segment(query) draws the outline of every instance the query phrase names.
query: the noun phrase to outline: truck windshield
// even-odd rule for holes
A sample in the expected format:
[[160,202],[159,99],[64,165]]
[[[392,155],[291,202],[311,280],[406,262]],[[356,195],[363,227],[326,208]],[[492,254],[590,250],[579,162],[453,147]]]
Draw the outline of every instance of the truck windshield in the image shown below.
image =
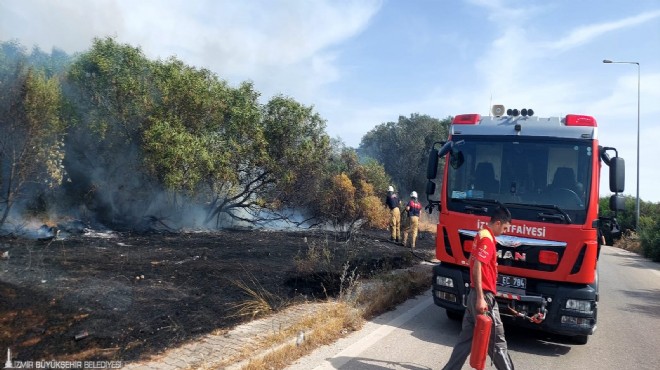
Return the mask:
[[465,140],[456,149],[461,152],[465,161],[457,168],[449,167],[447,186],[448,208],[453,211],[472,213],[485,211],[482,205],[490,203],[493,207],[501,203],[509,208],[514,218],[546,222],[581,224],[585,222],[592,177],[593,150],[589,140],[555,140],[547,138],[496,137],[454,137],[454,141]]

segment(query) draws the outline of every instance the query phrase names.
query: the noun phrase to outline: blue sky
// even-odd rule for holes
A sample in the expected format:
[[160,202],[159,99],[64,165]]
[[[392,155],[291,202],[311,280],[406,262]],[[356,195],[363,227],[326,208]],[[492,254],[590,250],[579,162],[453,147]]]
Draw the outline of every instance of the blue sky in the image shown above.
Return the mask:
[[[626,194],[636,195],[637,65],[603,64],[602,59],[639,62],[641,66],[641,125],[640,198],[660,203],[660,170],[656,163],[660,157],[660,69],[660,0],[556,0],[552,1],[518,0],[363,0],[351,1],[321,0],[169,1],[95,0],[1,0],[0,5],[0,40],[16,39],[28,47],[35,45],[49,52],[53,46],[71,53],[87,50],[93,37],[115,36],[118,41],[140,46],[148,57],[165,58],[174,55],[192,65],[209,68],[234,85],[251,79],[265,100],[280,92],[313,107],[327,120],[327,132],[355,148],[363,135],[377,125],[416,113],[442,118],[462,113],[487,113],[491,102],[519,108],[533,108],[537,116],[560,116],[570,113],[594,115],[598,121],[601,144],[618,148],[627,166]],[[605,178],[601,185],[603,195],[609,194]]]

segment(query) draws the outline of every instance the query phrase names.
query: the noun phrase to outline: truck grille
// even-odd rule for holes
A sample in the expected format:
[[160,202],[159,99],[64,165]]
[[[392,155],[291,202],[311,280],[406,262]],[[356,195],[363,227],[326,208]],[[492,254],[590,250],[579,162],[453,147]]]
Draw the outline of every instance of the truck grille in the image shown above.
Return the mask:
[[[498,265],[505,266],[551,272],[556,270],[562,259],[566,247],[566,243],[517,237],[508,235],[498,237],[498,242],[496,246],[498,257]],[[541,251],[545,251],[556,252],[559,256],[557,265],[550,265],[539,262],[539,255]],[[476,231],[460,229],[459,234],[461,245],[470,245],[477,233]],[[470,251],[464,250],[465,256],[469,259]]]

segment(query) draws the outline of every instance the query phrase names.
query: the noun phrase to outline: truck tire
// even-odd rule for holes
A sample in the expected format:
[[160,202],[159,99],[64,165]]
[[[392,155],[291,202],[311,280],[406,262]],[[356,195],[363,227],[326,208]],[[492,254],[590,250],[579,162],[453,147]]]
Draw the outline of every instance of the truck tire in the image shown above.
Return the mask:
[[447,317],[452,320],[455,321],[462,321],[464,315],[464,311],[458,311],[450,310],[446,310]]

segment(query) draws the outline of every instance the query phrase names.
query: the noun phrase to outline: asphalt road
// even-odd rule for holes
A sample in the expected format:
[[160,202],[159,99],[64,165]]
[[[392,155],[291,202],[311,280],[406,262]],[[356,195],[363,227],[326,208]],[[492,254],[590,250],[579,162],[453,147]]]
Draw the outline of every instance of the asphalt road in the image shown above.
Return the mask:
[[[530,332],[514,327],[507,327],[507,338],[511,355],[517,369],[660,369],[660,265],[623,250],[605,246],[602,250],[599,264],[600,284],[600,295],[598,328],[586,345],[573,344],[567,338]],[[291,370],[328,369],[375,370],[384,369],[406,369],[411,370],[440,369],[449,357],[454,343],[460,330],[460,323],[448,320],[443,309],[433,305],[430,290],[423,295],[408,301],[393,311],[378,317],[365,325],[363,329],[333,344],[319,349],[287,368]],[[470,369],[467,361],[462,369]]]

